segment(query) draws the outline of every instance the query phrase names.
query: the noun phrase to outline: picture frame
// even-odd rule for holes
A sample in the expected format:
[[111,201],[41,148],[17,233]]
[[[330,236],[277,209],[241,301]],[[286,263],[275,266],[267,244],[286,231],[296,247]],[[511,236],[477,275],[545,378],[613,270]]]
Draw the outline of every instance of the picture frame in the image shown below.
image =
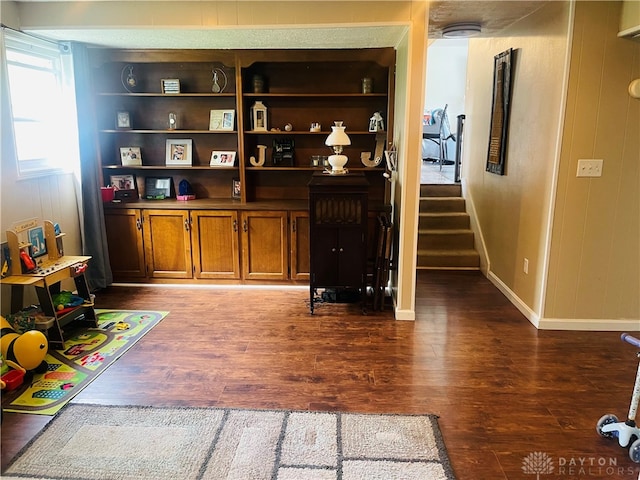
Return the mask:
[[210,114],[209,131],[233,131],[235,124],[235,110],[232,109],[228,110],[210,110]]
[[126,146],[124,147],[120,147],[120,158],[122,166],[142,166],[142,160],[141,151],[140,147],[130,146]]
[[509,49],[500,53],[494,57],[493,94],[490,122],[489,141],[486,166],[486,171],[492,173],[499,175],[504,175],[505,169],[511,97],[513,79],[512,70],[512,65],[514,53],[513,49]]
[[186,167],[192,165],[192,139],[166,139],[166,166],[181,166]]
[[181,93],[180,88],[180,79],[161,79],[161,90],[162,94],[177,94]]
[[116,114],[116,129],[126,130],[131,129],[131,122],[130,115],[128,111],[117,111]]
[[232,181],[232,198],[236,199],[240,199],[241,197],[241,183],[239,178],[234,178]]
[[217,167],[234,167],[236,159],[236,151],[213,151],[211,155],[210,166]]
[[138,199],[137,187],[135,175],[128,174],[124,175],[111,175],[109,178],[109,184],[116,187],[115,194],[115,199],[121,201],[134,200]]
[[28,230],[28,235],[29,241],[31,245],[30,253],[32,258],[37,258],[47,254],[47,249],[44,230],[42,226],[39,226]]
[[145,188],[144,195],[145,199],[154,200],[160,200],[175,197],[175,191],[172,177],[145,177]]

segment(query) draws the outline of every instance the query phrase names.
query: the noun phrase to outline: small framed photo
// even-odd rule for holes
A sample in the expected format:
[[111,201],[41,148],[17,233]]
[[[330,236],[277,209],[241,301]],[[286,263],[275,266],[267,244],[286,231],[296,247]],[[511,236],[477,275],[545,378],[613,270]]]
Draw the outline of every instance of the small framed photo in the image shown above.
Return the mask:
[[142,166],[142,160],[140,147],[134,147],[120,147],[120,157],[122,166]]
[[134,175],[111,175],[109,181],[111,186],[116,186],[115,199],[120,201],[137,200],[138,198],[136,181]]
[[116,128],[119,129],[131,129],[131,123],[130,116],[129,112],[125,111],[118,111],[116,114]]
[[166,139],[166,166],[192,166],[192,139]]
[[236,178],[235,177],[232,181],[232,198],[236,199],[240,199],[241,197],[241,186],[240,179]]
[[210,166],[219,167],[231,167],[235,166],[236,152],[234,151],[213,151],[211,155]]
[[161,92],[164,94],[180,94],[180,79],[161,79]]
[[235,110],[210,110],[210,116],[209,131],[233,131],[235,122]]

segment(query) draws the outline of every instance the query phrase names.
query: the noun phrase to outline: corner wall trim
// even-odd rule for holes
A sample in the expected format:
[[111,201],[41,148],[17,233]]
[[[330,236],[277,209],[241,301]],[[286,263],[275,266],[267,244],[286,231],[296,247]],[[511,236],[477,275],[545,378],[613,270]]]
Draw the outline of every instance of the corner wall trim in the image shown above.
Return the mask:
[[532,310],[508,287],[503,283],[501,279],[496,276],[493,272],[489,271],[487,277],[509,300],[532,324],[534,327],[539,328],[540,317]]
[[416,317],[415,314],[415,310],[402,310],[396,309],[395,312],[395,320],[415,321]]

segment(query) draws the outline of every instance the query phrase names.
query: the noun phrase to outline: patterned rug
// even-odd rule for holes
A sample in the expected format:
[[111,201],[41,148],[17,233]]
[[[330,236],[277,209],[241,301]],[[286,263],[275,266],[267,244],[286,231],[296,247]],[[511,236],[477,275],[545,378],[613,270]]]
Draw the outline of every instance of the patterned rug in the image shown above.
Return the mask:
[[327,412],[248,410],[217,408],[111,406],[68,404],[12,462],[2,478],[43,478],[52,479],[81,478],[86,480],[151,478],[158,480],[224,479],[229,480],[372,480],[378,479],[429,480],[454,480],[435,415],[385,415]]
[[13,391],[2,391],[2,409],[7,412],[30,413],[48,415],[54,414],[130,348],[166,316],[169,312],[153,311],[111,310],[95,309],[99,327],[83,329],[66,341],[64,350],[50,350],[45,359],[48,364],[48,371],[42,374],[34,374],[32,380]]

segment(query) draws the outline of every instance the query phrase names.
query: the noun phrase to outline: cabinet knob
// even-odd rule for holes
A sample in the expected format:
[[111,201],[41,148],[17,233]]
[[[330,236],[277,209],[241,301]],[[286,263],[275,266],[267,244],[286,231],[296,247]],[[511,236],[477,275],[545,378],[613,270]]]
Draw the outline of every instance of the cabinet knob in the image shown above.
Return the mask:
[[188,231],[190,230],[189,223],[189,219],[185,219],[184,223],[185,227],[185,230]]
[[340,248],[339,251],[340,252],[342,253],[344,251],[343,248]]
[[336,248],[332,248],[331,251],[335,253],[336,252]]
[[237,220],[234,220],[233,223],[233,231],[236,232],[238,231],[238,224]]
[[142,228],[142,223],[140,219],[136,219],[136,228],[139,230],[143,229]]
[[243,231],[246,232],[248,231],[248,226],[246,218],[243,222]]

